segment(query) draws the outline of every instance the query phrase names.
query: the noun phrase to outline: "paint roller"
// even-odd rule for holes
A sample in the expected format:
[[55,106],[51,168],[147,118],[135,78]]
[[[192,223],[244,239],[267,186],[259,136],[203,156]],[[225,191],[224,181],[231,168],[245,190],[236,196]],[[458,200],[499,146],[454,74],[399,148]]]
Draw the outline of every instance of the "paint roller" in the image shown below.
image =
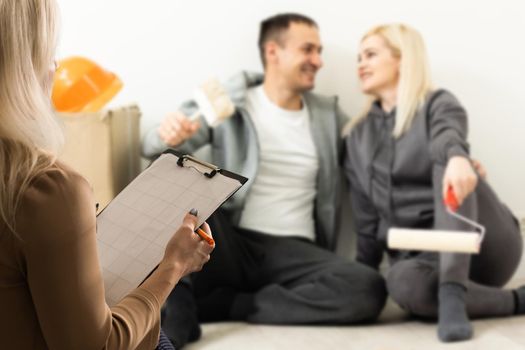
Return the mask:
[[477,232],[461,231],[433,230],[398,228],[390,228],[388,232],[388,238],[387,243],[389,248],[396,249],[426,251],[434,251],[463,253],[478,254],[485,234],[485,227],[457,213],[456,212],[459,206],[456,198],[451,187],[449,187],[444,201],[447,212],[457,219],[468,224],[474,228]]
[[215,127],[223,121],[233,115],[235,107],[225,90],[217,79],[210,79],[195,89],[193,97],[199,108],[200,109],[188,118],[193,121],[197,119],[200,115],[203,115],[209,126]]

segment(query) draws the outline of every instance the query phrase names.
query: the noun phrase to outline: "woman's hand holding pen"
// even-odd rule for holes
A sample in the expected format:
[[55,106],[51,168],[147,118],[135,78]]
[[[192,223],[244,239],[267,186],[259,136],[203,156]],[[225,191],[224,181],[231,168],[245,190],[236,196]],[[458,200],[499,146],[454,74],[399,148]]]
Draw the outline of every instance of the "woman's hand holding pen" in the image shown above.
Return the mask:
[[[160,265],[167,264],[173,267],[183,276],[193,272],[200,271],[205,263],[209,261],[211,253],[215,246],[210,244],[195,233],[197,222],[196,211],[186,214],[186,215],[180,228],[175,233],[167,244],[163,260]],[[211,231],[208,225],[205,222],[201,227],[211,238]]]
[[450,158],[446,167],[443,179],[443,198],[446,198],[446,194],[449,187],[451,187],[456,197],[459,207],[468,195],[473,192],[477,185],[478,181],[478,177],[473,168],[469,159],[461,156],[455,156]]

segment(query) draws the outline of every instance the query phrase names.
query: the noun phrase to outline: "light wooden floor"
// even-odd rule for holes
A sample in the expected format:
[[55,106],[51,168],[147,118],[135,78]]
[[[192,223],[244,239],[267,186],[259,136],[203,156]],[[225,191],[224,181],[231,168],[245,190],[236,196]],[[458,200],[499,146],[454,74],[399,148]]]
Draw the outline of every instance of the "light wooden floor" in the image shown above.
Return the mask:
[[[474,337],[471,341],[451,344],[442,344],[437,339],[435,323],[425,323],[409,319],[407,315],[393,303],[389,301],[377,324],[366,326],[327,327],[281,326],[272,326],[252,325],[241,323],[220,323],[203,325],[203,337],[196,343],[188,345],[185,349],[192,350],[212,350],[216,349],[239,350],[305,349],[310,350],[362,349],[379,350],[388,349],[403,350],[460,349],[465,350],[474,349],[478,350],[485,349],[506,350],[525,349],[525,316],[500,319],[477,320],[473,321]],[[525,284],[525,258],[518,271],[508,287],[514,287]]]

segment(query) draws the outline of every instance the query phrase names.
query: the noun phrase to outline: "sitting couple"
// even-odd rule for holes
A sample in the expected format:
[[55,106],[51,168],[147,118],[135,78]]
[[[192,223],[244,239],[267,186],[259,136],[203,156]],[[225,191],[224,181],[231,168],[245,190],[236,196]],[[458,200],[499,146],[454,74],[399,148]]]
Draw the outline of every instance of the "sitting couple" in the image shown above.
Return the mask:
[[[208,126],[205,120],[191,121],[187,118],[197,110],[196,102],[190,100],[145,135],[143,154],[152,159],[169,147],[191,154],[206,144],[211,145],[211,162],[250,178],[249,183],[208,220],[217,245],[209,263],[175,287],[163,308],[162,327],[177,348],[200,337],[199,321],[235,320],[269,324],[348,324],[374,321],[382,310],[388,295],[404,309],[417,316],[438,318],[438,337],[445,342],[469,339],[473,333],[468,317],[508,316],[525,312],[525,289],[507,290],[501,288],[513,275],[521,259],[522,243],[518,222],[475,169],[469,155],[466,112],[451,92],[433,87],[423,41],[418,32],[402,24],[376,26],[365,34],[360,42],[358,70],[362,91],[371,98],[364,113],[349,122],[335,98],[313,94],[316,74],[323,64],[321,56],[322,48],[318,25],[310,18],[295,13],[270,17],[261,23],[259,45],[265,75],[242,72],[223,85],[235,106],[234,114],[215,128]],[[450,187],[457,196],[460,213],[485,225],[487,232],[479,255],[388,250],[385,242],[387,230],[392,226],[414,228],[465,230],[461,223],[446,213],[443,203],[444,194]],[[334,254],[337,237],[343,174],[348,182],[357,234],[357,263]],[[378,270],[385,251],[391,265],[384,279]]]

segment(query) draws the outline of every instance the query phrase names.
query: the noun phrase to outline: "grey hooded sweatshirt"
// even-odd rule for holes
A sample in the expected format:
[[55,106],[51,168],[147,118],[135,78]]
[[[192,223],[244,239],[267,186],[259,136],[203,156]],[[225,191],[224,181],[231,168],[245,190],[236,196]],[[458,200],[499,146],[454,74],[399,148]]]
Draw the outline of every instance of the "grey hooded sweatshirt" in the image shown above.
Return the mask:
[[[373,104],[366,118],[356,125],[346,139],[346,148],[345,171],[350,184],[352,206],[358,237],[357,260],[375,268],[380,264],[386,246],[387,230],[391,227],[432,228],[434,221],[433,167],[437,165],[445,167],[450,157],[455,156],[469,157],[469,146],[467,142],[467,116],[465,110],[450,92],[443,90],[437,90],[429,94],[424,104],[418,110],[409,129],[397,139],[392,136],[395,120],[395,110],[390,113],[384,112],[378,103]],[[395,260],[411,254],[410,252],[388,251],[390,258]]]
[[[234,225],[238,225],[246,198],[258,170],[259,158],[259,145],[255,127],[245,107],[247,89],[262,84],[264,77],[260,74],[242,72],[225,83],[224,87],[236,107],[233,115],[215,128],[210,128],[202,117],[201,122],[202,126],[195,135],[177,147],[179,151],[190,154],[207,144],[211,145],[211,162],[220,167],[240,174],[250,179],[223,207],[230,215]],[[323,247],[333,250],[337,239],[337,227],[340,205],[342,177],[340,166],[342,159],[343,141],[341,135],[342,128],[348,122],[348,118],[339,107],[337,97],[327,97],[308,92],[302,95],[310,113],[312,137],[319,157],[319,171],[317,177],[317,193],[315,199],[314,217],[316,226],[316,243]],[[159,138],[157,128],[152,128],[145,136],[143,143],[143,156],[152,159],[169,147]],[[191,115],[198,109],[194,101],[187,101],[179,109],[186,115]]]

